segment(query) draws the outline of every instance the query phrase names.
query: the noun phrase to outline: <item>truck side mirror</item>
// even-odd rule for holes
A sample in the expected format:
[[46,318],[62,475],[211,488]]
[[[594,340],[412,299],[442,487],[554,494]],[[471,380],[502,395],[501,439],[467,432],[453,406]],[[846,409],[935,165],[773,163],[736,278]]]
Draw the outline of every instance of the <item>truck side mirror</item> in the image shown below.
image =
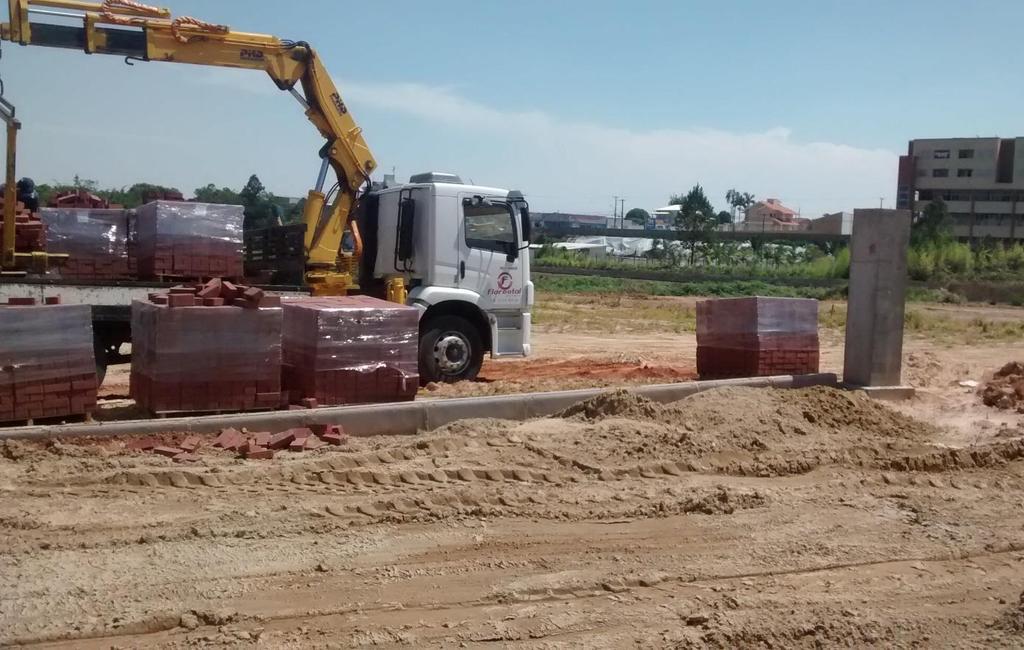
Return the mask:
[[521,208],[521,226],[523,241],[523,245],[527,247],[529,246],[531,239],[532,224],[528,205],[524,203]]

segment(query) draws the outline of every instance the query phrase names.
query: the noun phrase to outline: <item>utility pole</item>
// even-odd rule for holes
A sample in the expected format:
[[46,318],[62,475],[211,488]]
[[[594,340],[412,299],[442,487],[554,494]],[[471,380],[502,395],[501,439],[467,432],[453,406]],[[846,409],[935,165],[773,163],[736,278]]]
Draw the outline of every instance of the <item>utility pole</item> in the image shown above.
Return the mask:
[[880,204],[879,208],[882,209],[884,208],[884,197],[880,197]]
[[616,221],[618,214],[619,196],[614,194],[613,199],[613,208],[612,225],[613,230],[615,227]]

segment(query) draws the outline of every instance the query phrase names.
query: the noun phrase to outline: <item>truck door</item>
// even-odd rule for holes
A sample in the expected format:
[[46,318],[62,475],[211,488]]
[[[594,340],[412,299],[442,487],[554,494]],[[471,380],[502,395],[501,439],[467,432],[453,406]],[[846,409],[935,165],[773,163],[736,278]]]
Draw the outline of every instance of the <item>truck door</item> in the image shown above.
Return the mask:
[[491,317],[492,326],[493,356],[524,355],[523,346],[528,337],[528,327],[523,318],[527,295],[525,271],[529,262],[523,257],[528,252],[519,250],[520,235],[514,211],[502,197],[489,200],[467,195],[460,197],[462,219],[460,250],[460,288],[472,290],[480,296],[479,307]]

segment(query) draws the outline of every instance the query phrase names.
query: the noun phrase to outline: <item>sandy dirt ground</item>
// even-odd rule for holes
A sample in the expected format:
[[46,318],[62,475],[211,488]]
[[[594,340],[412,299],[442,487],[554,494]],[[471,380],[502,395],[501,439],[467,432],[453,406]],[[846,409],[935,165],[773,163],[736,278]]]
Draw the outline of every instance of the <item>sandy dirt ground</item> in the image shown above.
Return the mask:
[[[729,388],[697,395],[672,405],[655,405],[627,393],[609,394],[554,417],[525,422],[466,421],[415,436],[352,439],[347,445],[252,462],[204,446],[198,463],[187,465],[125,449],[125,440],[4,444],[0,453],[0,644],[53,648],[218,647],[609,647],[1022,647],[1024,637],[1024,415],[983,406],[976,390],[958,385],[1024,356],[1022,341],[973,342],[908,337],[904,379],[920,388],[916,399],[890,406],[826,388],[781,391]],[[538,330],[534,360],[488,363],[481,383],[432,391],[438,395],[686,379],[692,373],[693,335],[668,333]],[[823,333],[824,370],[841,367],[841,336]]]

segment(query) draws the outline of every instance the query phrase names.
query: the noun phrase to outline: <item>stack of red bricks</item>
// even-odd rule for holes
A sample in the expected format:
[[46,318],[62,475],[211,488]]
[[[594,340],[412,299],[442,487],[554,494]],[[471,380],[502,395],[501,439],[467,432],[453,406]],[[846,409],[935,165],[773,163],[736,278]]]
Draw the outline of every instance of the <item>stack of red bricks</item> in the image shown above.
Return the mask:
[[818,304],[816,300],[786,298],[746,297],[704,300],[697,303],[697,364],[701,378],[748,377],[816,373],[819,367]]
[[[46,226],[40,219],[38,215],[33,213],[26,208],[23,203],[17,202],[15,217],[15,250],[20,253],[45,252],[47,243]],[[4,200],[0,196],[0,228],[4,222],[3,211]]]
[[240,278],[244,275],[243,264],[243,208],[239,206],[159,200],[149,203],[136,210],[134,251],[137,255],[139,278],[144,279],[167,277],[190,279],[203,279],[213,277]]
[[175,287],[168,292],[151,294],[148,301],[135,301],[132,306],[132,330],[133,346],[130,392],[137,404],[153,412],[199,412],[232,411],[279,408],[282,404],[281,379],[281,335],[282,313],[280,297],[267,295],[257,288],[243,287],[217,279],[204,284]]
[[98,385],[93,347],[91,308],[83,305],[60,305],[57,298],[46,298],[46,304],[37,306],[32,298],[11,298],[6,306],[0,306],[0,386],[0,421],[15,421],[89,414],[96,407]]
[[290,298],[284,301],[283,358],[283,385],[292,403],[315,400],[321,406],[346,404],[413,400],[418,388],[418,313],[417,309],[366,296]]
[[60,276],[65,279],[92,281],[119,280],[132,278],[128,255],[128,219],[126,210],[86,208],[42,208],[40,215],[47,228],[47,251],[51,253],[67,253],[70,257],[58,267]]

